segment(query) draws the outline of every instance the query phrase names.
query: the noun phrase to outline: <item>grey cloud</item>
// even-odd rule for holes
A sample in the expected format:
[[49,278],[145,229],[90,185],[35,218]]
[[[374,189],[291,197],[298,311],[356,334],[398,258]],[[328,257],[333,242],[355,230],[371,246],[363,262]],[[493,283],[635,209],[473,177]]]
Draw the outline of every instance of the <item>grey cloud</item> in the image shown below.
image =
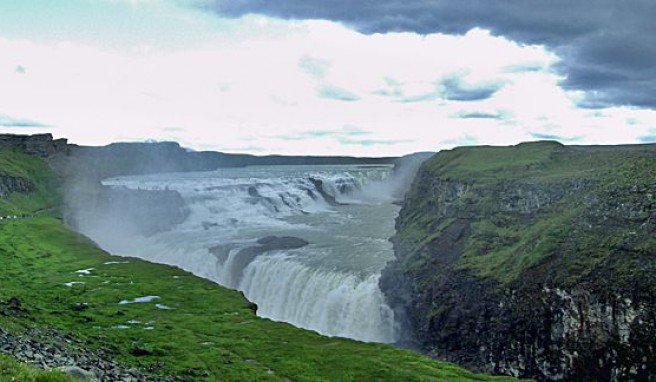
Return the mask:
[[372,94],[387,97],[397,98],[402,97],[402,93],[400,89],[380,89],[373,91]]
[[17,118],[2,114],[0,114],[0,126],[6,127],[23,128],[41,128],[50,127],[50,126],[39,122],[24,118]]
[[532,132],[532,133],[529,134],[534,138],[542,140],[552,140],[562,142],[566,142],[564,143],[579,141],[584,137],[580,135],[568,137],[554,134]]
[[442,80],[444,98],[449,100],[462,101],[477,101],[487,99],[493,96],[503,86],[499,83],[473,84],[468,84],[460,77],[450,77]]
[[401,102],[407,103],[424,102],[433,101],[442,98],[442,94],[438,91],[433,91],[435,92],[426,93],[413,96],[404,97],[399,100]]
[[343,138],[337,139],[341,144],[348,145],[370,146],[381,145],[393,145],[405,143],[409,143],[414,142],[414,140],[406,139],[361,139]]
[[468,134],[465,135],[458,138],[446,140],[439,142],[443,145],[467,146],[475,145],[479,143],[478,139],[475,137]]
[[403,96],[402,87],[403,83],[393,78],[388,77],[384,78],[385,86],[384,88],[373,91],[372,94],[377,95],[388,97],[399,98]]
[[311,76],[317,79],[323,79],[328,71],[330,67],[330,65],[328,61],[318,59],[306,56],[299,60],[299,67],[305,72]]
[[517,73],[536,72],[543,71],[547,68],[541,63],[528,63],[524,64],[519,64],[506,66],[503,70],[507,73]]
[[649,129],[648,133],[646,135],[638,137],[638,141],[642,143],[656,143],[656,129],[652,128],[653,129]]
[[173,133],[177,132],[181,132],[185,131],[185,129],[181,127],[173,126],[167,126],[162,128],[162,131],[169,132],[173,132]]
[[521,43],[546,45],[563,59],[557,69],[565,78],[562,84],[567,89],[585,90],[588,98],[581,105],[588,107],[604,107],[610,105],[631,105],[652,108],[656,107],[656,48],[654,40],[656,33],[656,0],[638,0],[627,2],[612,0],[562,0],[540,1],[512,0],[500,1],[478,0],[364,0],[360,1],[340,0],[327,0],[319,2],[310,2],[303,0],[203,0],[200,6],[224,16],[235,17],[254,13],[289,19],[325,19],[343,23],[363,33],[414,32],[421,34],[439,33],[462,34],[475,27],[487,29],[496,35],[502,35]]
[[332,137],[338,139],[349,139],[353,137],[364,136],[372,134],[370,131],[365,130],[355,127],[347,126],[343,128],[335,130],[312,130],[304,131],[288,135],[280,136],[276,137],[279,139],[286,140],[301,140],[325,137]]
[[505,114],[501,112],[497,112],[493,113],[480,111],[460,111],[453,115],[453,117],[463,119],[491,119],[500,120],[504,118]]
[[360,100],[361,98],[348,90],[333,86],[326,85],[319,88],[318,92],[318,96],[322,98],[351,102]]
[[497,91],[501,89],[503,85],[497,82],[491,83],[485,83],[471,84],[465,81],[463,75],[451,75],[440,80],[435,83],[435,90],[427,93],[412,96],[402,97],[398,101],[408,103],[419,102],[425,102],[440,99],[455,101],[478,101],[487,99],[493,96]]

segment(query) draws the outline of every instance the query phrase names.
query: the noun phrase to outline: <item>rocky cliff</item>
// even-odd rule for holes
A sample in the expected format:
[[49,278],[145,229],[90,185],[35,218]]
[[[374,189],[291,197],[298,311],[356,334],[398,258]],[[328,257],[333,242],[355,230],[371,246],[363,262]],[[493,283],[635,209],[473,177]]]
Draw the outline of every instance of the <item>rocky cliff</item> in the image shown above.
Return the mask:
[[[57,182],[54,177],[50,176],[48,167],[44,160],[33,155],[26,155],[23,148],[12,146],[0,147],[0,216],[9,216],[29,214],[51,208],[59,203],[59,194],[55,191]],[[0,134],[0,138],[7,137]]]
[[656,201],[656,145],[605,147],[568,147],[552,142],[538,142],[509,147],[483,147],[461,148],[439,153],[421,167],[397,220],[397,233],[393,239],[396,256],[383,273],[380,284],[399,316],[405,317],[406,329],[418,348],[430,355],[488,372],[547,380],[652,380],[656,378]]
[[26,135],[0,134],[0,149],[5,148],[10,148],[17,149],[29,155],[33,155],[41,157],[47,157],[59,153],[66,153],[70,149],[66,139],[53,139],[52,135],[48,133],[44,134]]
[[0,198],[6,197],[12,193],[16,192],[21,193],[28,193],[34,190],[34,185],[28,180],[24,178],[3,174],[0,173]]

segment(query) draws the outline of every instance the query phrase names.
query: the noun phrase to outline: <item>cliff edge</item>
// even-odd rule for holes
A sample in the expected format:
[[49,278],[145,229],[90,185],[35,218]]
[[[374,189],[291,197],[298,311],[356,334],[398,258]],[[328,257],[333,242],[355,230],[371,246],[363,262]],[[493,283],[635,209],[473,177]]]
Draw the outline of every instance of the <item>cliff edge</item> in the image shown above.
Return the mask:
[[396,222],[397,233],[393,239],[396,257],[383,272],[381,287],[398,314],[406,317],[407,330],[418,348],[429,355],[487,372],[546,380],[652,380],[656,378],[656,357],[654,346],[656,333],[656,145],[641,145],[605,147],[564,146],[555,142],[533,142],[510,147],[469,147],[440,152],[421,167]]
[[67,153],[71,147],[67,144],[67,139],[53,139],[52,134],[48,133],[44,134],[26,135],[4,134],[0,134],[0,149],[8,148],[13,149],[17,149],[26,154],[44,158],[60,153]]

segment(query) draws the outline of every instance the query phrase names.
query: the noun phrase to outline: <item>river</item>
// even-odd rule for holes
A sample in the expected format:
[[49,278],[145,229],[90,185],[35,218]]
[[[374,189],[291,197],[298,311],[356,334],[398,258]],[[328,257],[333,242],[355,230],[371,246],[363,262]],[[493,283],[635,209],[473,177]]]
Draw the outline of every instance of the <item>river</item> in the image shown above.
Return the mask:
[[[258,305],[258,315],[313,330],[325,335],[347,337],[364,341],[392,343],[398,340],[399,332],[397,323],[378,286],[379,273],[394,254],[389,239],[394,233],[394,220],[400,208],[394,204],[392,168],[388,166],[343,166],[264,166],[222,169],[215,171],[132,176],[105,179],[104,186],[148,190],[174,190],[180,193],[189,211],[187,219],[169,231],[157,233],[148,237],[121,234],[120,238],[104,229],[81,229],[104,249],[116,254],[139,257],[150,261],[174,265],[230,288],[241,290],[247,298]],[[271,236],[287,238],[283,245],[263,246]]]

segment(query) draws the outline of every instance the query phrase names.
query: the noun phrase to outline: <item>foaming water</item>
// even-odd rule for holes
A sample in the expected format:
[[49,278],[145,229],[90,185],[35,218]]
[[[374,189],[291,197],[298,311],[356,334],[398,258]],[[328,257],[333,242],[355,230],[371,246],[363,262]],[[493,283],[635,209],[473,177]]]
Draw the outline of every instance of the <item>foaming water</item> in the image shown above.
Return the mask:
[[239,287],[251,301],[258,301],[260,315],[274,320],[285,321],[300,327],[315,328],[325,335],[349,337],[365,341],[392,342],[396,340],[396,331],[393,313],[386,303],[378,286],[379,275],[373,274],[363,279],[355,275],[338,272],[328,272],[311,268],[291,260],[285,255],[259,257],[248,266]]
[[[180,192],[190,212],[189,218],[172,230],[147,237],[134,236],[119,229],[103,226],[101,219],[80,229],[108,251],[178,266],[225,286],[243,291],[246,297],[258,305],[258,315],[315,330],[324,335],[345,337],[374,342],[395,342],[399,335],[393,312],[387,305],[378,285],[381,270],[393,254],[388,238],[392,236],[398,207],[392,204],[389,167],[333,166],[271,166],[228,169],[214,172],[169,174],[115,178],[104,181],[106,186],[156,190],[168,189]],[[292,248],[282,248],[260,244],[258,240],[272,236],[297,238],[308,244]]]

